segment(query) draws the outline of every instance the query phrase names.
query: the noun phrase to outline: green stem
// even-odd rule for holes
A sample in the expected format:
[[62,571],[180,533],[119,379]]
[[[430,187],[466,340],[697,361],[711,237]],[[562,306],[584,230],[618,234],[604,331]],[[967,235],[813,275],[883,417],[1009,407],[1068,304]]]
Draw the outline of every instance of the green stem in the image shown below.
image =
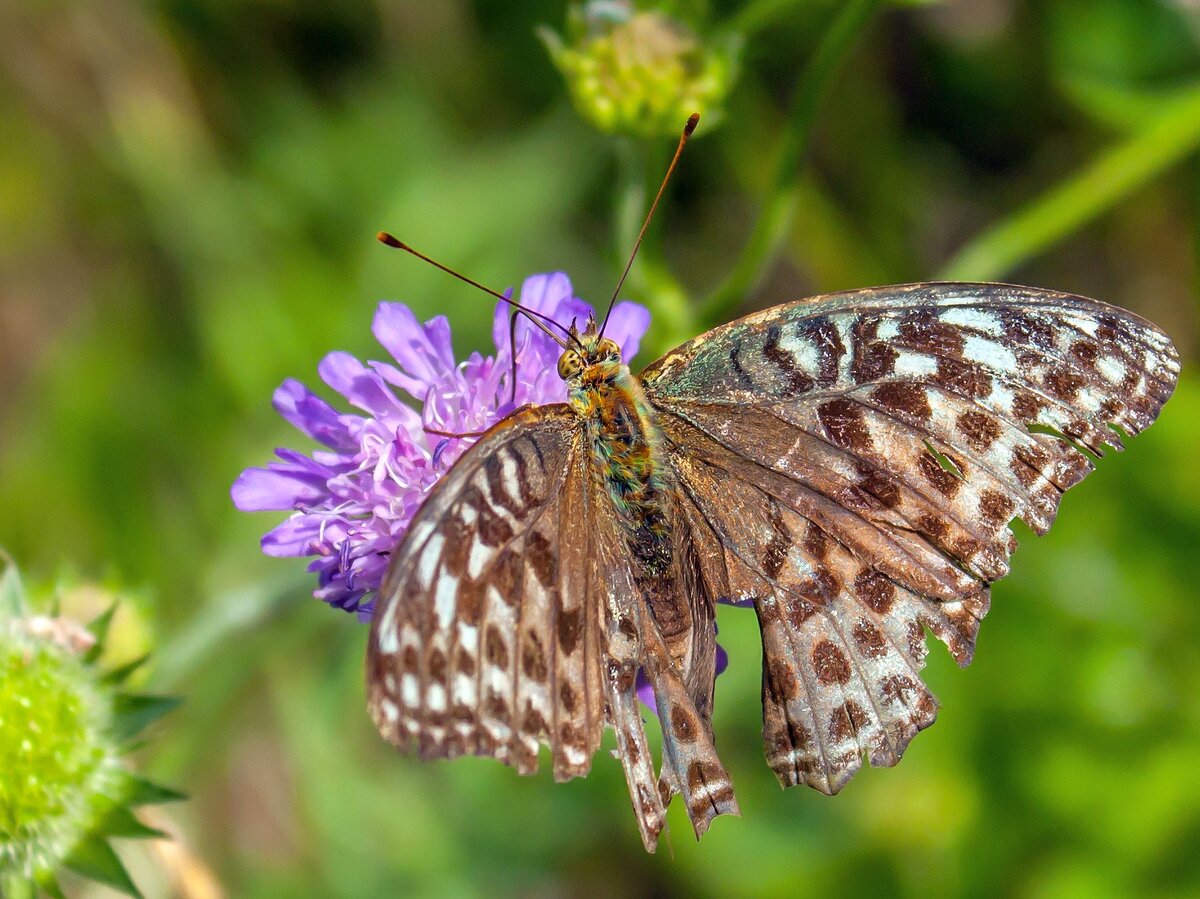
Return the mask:
[[948,280],[982,280],[999,278],[1075,231],[1169,167],[1200,149],[1200,85],[1161,106],[1161,111],[1132,136],[1103,153],[1081,171],[1013,213],[964,246],[942,269],[938,277]]
[[738,303],[752,290],[766,273],[787,237],[795,210],[800,164],[807,148],[820,102],[832,75],[854,41],[864,29],[881,0],[849,0],[845,5],[821,40],[814,54],[800,76],[778,152],[775,169],[764,205],[745,248],[729,276],[703,303],[702,314],[705,319],[711,319]]

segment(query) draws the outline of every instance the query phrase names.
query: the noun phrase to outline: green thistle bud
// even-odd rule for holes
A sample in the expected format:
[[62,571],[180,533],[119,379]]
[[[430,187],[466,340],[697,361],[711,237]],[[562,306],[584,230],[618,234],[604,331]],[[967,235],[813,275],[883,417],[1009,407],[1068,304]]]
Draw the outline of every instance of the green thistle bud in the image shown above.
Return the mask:
[[548,28],[539,31],[556,65],[565,76],[572,97],[581,114],[601,130],[644,138],[675,136],[690,113],[700,112],[707,127],[719,120],[722,103],[734,81],[739,43],[734,37],[705,44],[685,23],[656,10],[635,11],[629,3],[595,1],[572,9],[569,22],[569,43]]
[[145,837],[161,835],[137,820],[130,808],[136,805],[180,799],[180,795],[137,778],[124,767],[122,756],[136,733],[176,704],[173,699],[125,693],[120,687],[140,662],[105,671],[99,665],[115,605],[84,629],[66,618],[29,615],[23,589],[11,565],[0,577],[0,759],[0,894],[7,896],[33,895],[34,885],[55,896],[60,894],[55,873],[66,867],[134,896],[139,894],[107,840],[112,837]]

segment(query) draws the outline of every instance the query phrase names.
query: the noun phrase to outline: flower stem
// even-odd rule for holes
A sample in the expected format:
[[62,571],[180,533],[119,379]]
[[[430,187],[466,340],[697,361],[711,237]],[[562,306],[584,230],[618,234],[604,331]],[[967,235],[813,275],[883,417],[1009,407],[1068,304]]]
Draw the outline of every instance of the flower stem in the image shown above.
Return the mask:
[[855,39],[861,34],[881,0],[849,0],[829,28],[799,78],[778,152],[775,169],[765,202],[745,248],[729,276],[702,302],[702,317],[709,321],[741,301],[765,275],[787,236],[795,210],[800,164],[807,148],[818,108],[829,81]]
[[945,280],[982,280],[999,278],[1083,226],[1151,179],[1200,148],[1200,86],[1196,86],[1163,104],[1159,113],[1127,139],[1107,150],[1076,174],[1001,220],[958,251],[938,275]]

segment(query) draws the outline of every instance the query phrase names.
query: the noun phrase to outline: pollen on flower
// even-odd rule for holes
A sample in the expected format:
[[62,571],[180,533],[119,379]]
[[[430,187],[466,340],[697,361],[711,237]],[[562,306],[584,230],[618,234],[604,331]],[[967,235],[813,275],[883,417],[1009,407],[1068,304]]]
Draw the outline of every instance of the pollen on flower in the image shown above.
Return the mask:
[[[244,471],[231,488],[234,504],[243,511],[288,511],[290,516],[262,538],[262,550],[270,556],[313,557],[308,569],[317,576],[316,598],[367,619],[391,554],[426,495],[476,438],[444,435],[481,433],[520,406],[566,401],[566,387],[556,372],[560,347],[523,318],[517,321],[515,383],[507,304],[497,304],[493,322],[494,356],[473,353],[460,363],[455,362],[448,320],[442,315],[422,324],[405,304],[380,303],[371,330],[393,360],[364,363],[344,352],[331,352],[317,367],[322,380],[362,413],[342,413],[297,381],[288,380],[274,393],[274,407],[286,420],[322,447],[309,453],[279,448],[277,462]],[[521,287],[519,299],[524,306],[564,324],[586,320],[595,310],[574,295],[569,278],[562,272],[530,276]],[[634,356],[650,322],[648,310],[631,302],[615,306],[606,333],[616,341],[626,362]]]

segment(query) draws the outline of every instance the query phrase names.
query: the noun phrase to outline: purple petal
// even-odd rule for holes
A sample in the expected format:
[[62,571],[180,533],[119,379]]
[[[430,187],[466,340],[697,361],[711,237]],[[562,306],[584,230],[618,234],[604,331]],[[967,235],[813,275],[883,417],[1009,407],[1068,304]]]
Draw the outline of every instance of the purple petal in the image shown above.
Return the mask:
[[270,531],[261,538],[261,546],[264,554],[276,557],[300,557],[314,554],[321,539],[320,519],[317,515],[298,514],[290,517]]
[[648,309],[635,303],[622,301],[615,306],[610,316],[604,334],[615,341],[622,350],[622,358],[627,364],[637,353],[642,339],[650,325],[650,314]]
[[313,473],[281,465],[272,464],[267,468],[250,468],[242,472],[231,487],[231,497],[236,508],[242,511],[290,511],[298,506],[317,503],[328,496],[325,479]]
[[[440,376],[455,367],[448,320],[443,316],[438,316],[422,326],[408,307],[399,303],[379,303],[372,327],[372,331],[379,343],[394,357],[408,377],[426,387]],[[406,386],[406,390],[419,398],[424,394],[422,389],[413,390]]]
[[411,429],[420,427],[420,418],[418,413],[398,400],[378,373],[364,365],[352,355],[344,352],[332,352],[325,357],[318,366],[318,371],[324,382],[340,393],[355,406],[367,412],[388,427]]
[[355,450],[355,442],[336,410],[322,399],[314,394],[303,384],[293,379],[286,379],[273,395],[273,405],[283,418],[309,437],[331,448],[345,452]]

